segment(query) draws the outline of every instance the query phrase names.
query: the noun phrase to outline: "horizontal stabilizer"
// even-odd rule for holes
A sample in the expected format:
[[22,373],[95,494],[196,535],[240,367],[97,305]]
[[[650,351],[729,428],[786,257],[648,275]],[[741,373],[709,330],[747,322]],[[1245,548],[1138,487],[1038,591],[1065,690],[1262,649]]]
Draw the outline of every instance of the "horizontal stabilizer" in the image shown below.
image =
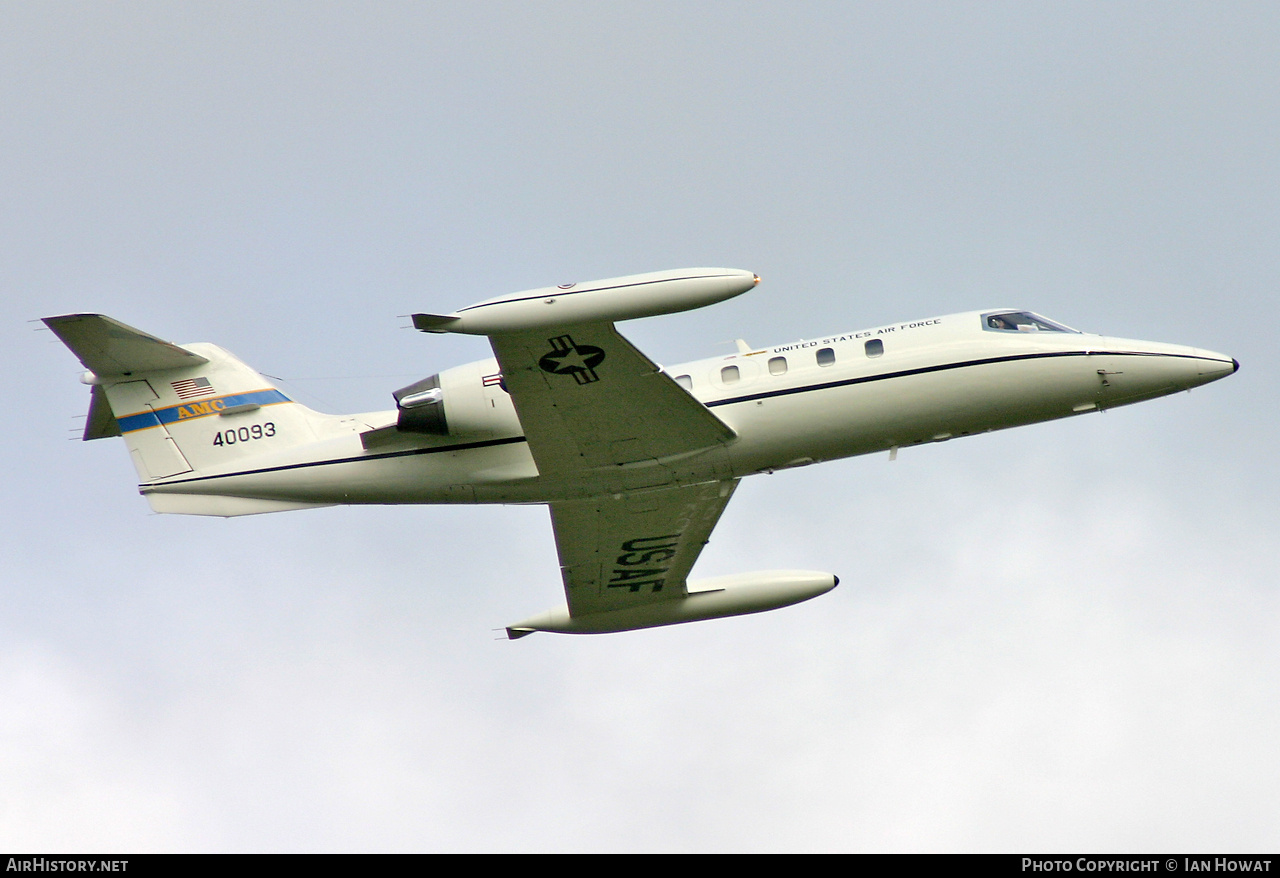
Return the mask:
[[122,375],[200,366],[209,360],[183,348],[100,314],[73,314],[46,318],[42,320],[76,356],[85,367],[99,376]]

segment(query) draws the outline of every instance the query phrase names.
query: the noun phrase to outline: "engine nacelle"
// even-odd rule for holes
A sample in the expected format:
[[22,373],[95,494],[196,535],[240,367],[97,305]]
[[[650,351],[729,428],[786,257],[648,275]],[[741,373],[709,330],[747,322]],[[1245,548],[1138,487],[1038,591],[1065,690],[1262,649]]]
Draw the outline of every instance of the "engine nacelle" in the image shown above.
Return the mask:
[[510,397],[503,387],[496,360],[490,359],[453,368],[427,378],[394,392],[398,411],[397,429],[402,432],[458,437],[508,436],[520,434],[521,427]]
[[819,571],[783,570],[746,573],[689,582],[687,596],[620,610],[573,616],[564,608],[549,611],[506,628],[509,639],[516,639],[537,631],[578,634],[609,633],[761,612],[801,602],[828,592],[840,582],[835,575]]

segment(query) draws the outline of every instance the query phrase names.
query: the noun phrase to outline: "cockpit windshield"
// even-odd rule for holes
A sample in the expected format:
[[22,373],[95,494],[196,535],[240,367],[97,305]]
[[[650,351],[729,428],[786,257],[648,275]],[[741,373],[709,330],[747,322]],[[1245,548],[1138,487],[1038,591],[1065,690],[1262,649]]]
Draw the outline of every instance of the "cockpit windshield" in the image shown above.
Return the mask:
[[1012,311],[991,313],[982,315],[983,328],[987,330],[1011,332],[1077,332],[1077,331],[1030,312],[1020,312]]

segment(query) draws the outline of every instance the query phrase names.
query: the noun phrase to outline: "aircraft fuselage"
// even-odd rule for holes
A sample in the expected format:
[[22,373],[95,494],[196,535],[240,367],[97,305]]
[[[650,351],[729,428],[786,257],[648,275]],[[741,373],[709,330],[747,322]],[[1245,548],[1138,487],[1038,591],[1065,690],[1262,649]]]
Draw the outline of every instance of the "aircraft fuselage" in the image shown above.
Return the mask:
[[[337,418],[307,446],[254,457],[252,467],[228,465],[144,483],[142,493],[209,494],[303,503],[536,503],[723,479],[956,438],[1128,404],[1195,387],[1234,372],[1238,366],[1229,356],[1184,346],[1110,338],[1061,329],[1039,318],[1016,323],[1028,313],[1003,310],[958,314],[840,334],[682,364],[665,370],[738,435],[724,446],[687,455],[607,467],[559,480],[539,474],[492,359],[461,367],[475,391],[469,403],[485,416],[473,433],[454,436],[393,435],[377,444],[360,435],[395,424],[396,411]],[[271,406],[211,418],[210,433],[271,424]]]

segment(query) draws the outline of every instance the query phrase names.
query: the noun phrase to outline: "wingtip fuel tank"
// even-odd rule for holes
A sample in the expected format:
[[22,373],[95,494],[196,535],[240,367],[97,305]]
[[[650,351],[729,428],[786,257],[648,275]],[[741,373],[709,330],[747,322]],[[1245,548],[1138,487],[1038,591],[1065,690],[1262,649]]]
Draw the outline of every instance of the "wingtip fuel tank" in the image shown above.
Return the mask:
[[422,331],[488,335],[516,332],[547,327],[596,322],[612,322],[694,309],[731,298],[752,289],[761,279],[750,271],[724,268],[691,268],[655,272],[523,291],[487,300],[445,315],[413,314],[414,327]]
[[689,582],[687,596],[627,609],[571,616],[566,608],[554,609],[506,628],[509,639],[518,639],[536,631],[579,634],[610,633],[763,612],[802,602],[829,592],[839,583],[839,578],[831,573],[801,570],[776,570],[733,575]]

